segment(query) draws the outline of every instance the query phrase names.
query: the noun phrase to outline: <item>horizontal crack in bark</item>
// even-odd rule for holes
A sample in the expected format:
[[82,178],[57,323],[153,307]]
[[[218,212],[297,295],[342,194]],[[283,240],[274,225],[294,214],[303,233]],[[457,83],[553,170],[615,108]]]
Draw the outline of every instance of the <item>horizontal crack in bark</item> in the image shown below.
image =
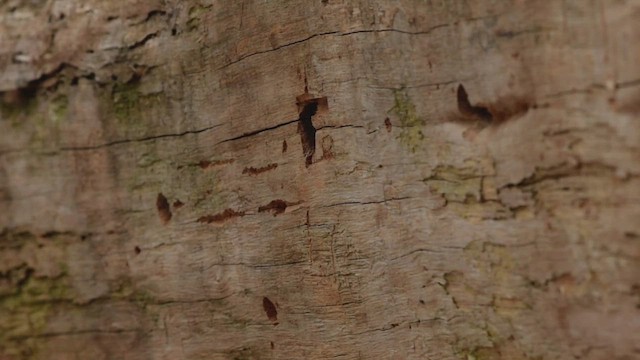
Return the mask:
[[72,151],[93,150],[127,143],[138,142],[142,142],[160,139],[164,138],[168,138],[179,137],[187,135],[196,134],[211,130],[220,126],[222,124],[217,125],[201,129],[184,131],[184,132],[172,134],[164,134],[153,136],[144,137],[135,139],[127,139],[117,140],[109,142],[103,144],[87,146],[65,147],[61,147],[59,151]]
[[298,119],[294,119],[296,120],[291,120],[286,122],[269,127],[249,132],[243,134],[238,136],[220,141],[215,145],[221,144],[227,142],[233,141],[252,136],[268,131],[272,130],[288,125],[298,122]]
[[[276,51],[285,48],[293,46],[310,40],[317,37],[321,37],[330,35],[339,36],[347,36],[366,33],[378,33],[391,32],[409,35],[423,35],[431,33],[435,30],[453,25],[454,24],[447,23],[433,26],[425,30],[412,32],[412,31],[403,30],[391,28],[381,29],[370,29],[356,30],[342,33],[338,31],[332,31],[319,33],[310,35],[302,39],[296,40],[267,50],[263,50],[240,56],[239,58],[228,63],[218,68],[217,70],[221,70],[237,63],[251,57],[258,55]],[[476,18],[468,19],[469,20],[477,20]]]
[[354,201],[337,203],[328,205],[321,206],[321,208],[325,208],[338,206],[351,205],[364,205],[379,204],[394,201],[398,201],[402,200],[411,199],[411,197],[401,197],[399,198],[392,198],[378,201],[362,202]]

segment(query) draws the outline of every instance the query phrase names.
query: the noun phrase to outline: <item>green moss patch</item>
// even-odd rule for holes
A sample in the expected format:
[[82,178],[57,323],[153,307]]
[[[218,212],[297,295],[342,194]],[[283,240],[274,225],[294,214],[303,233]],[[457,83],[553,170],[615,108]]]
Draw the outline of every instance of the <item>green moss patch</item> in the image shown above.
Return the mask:
[[415,152],[420,146],[424,138],[422,127],[424,124],[424,120],[417,115],[415,107],[405,89],[402,89],[394,91],[394,105],[390,110],[390,112],[396,115],[401,124],[401,132],[398,139],[412,152]]

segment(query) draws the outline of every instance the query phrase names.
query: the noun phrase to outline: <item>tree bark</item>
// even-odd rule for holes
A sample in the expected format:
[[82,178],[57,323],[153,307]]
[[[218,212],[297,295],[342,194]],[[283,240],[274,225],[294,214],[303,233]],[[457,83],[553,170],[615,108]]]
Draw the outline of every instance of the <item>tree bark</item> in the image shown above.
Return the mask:
[[289,1],[134,1],[8,0],[0,5],[0,359],[630,359],[640,357],[640,62],[640,4],[636,1],[517,0]]

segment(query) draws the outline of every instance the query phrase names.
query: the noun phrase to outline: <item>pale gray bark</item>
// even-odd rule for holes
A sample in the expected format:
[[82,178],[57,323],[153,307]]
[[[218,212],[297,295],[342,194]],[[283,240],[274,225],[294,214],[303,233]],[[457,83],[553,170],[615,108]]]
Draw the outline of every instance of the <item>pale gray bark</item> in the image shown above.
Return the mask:
[[0,359],[579,359],[632,359],[640,356],[640,185],[640,148],[640,4],[636,1],[418,1],[302,1],[9,1],[0,4]]

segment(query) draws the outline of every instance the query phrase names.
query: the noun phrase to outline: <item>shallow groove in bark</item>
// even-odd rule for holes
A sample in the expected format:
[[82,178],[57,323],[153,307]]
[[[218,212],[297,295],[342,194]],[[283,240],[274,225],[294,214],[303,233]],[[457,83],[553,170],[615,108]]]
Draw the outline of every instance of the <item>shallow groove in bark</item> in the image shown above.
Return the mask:
[[197,134],[211,130],[221,126],[221,124],[195,130],[190,130],[179,133],[171,134],[164,134],[153,136],[144,137],[135,139],[125,139],[113,141],[106,143],[98,145],[87,146],[65,147],[61,147],[59,151],[73,151],[94,150],[112,146],[130,143],[151,141],[166,138],[170,138],[181,137],[187,135]]

